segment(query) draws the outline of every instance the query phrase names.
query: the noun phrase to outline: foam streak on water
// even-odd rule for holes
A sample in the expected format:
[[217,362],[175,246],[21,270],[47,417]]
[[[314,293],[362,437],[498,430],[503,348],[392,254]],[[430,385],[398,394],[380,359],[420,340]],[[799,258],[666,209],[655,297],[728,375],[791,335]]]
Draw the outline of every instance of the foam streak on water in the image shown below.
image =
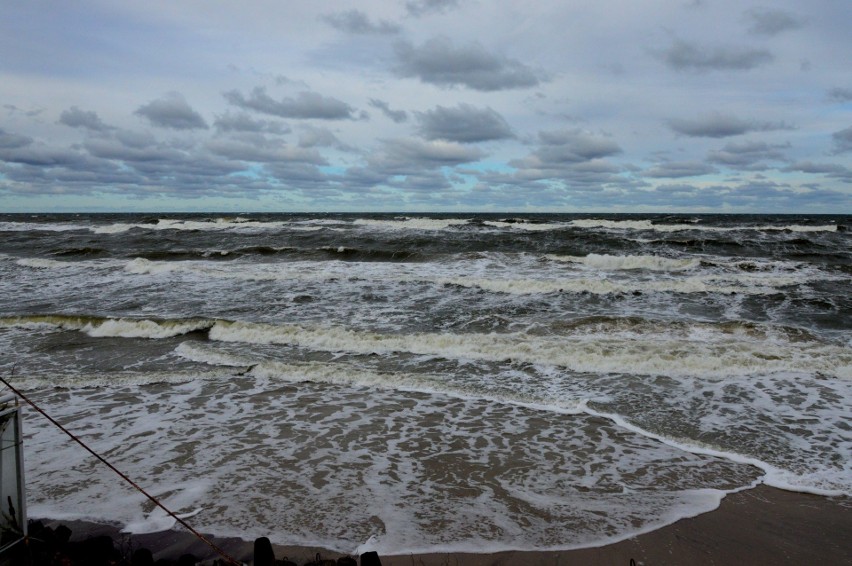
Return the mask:
[[[761,483],[826,495],[852,495],[852,258],[847,217],[383,215],[0,216],[0,368],[74,432],[207,533],[268,537],[282,544],[315,544],[346,552],[480,551],[573,548],[619,540],[716,507],[724,494]],[[28,411],[25,424],[31,516],[114,521],[140,532],[170,527],[171,520],[129,491],[44,421]]]

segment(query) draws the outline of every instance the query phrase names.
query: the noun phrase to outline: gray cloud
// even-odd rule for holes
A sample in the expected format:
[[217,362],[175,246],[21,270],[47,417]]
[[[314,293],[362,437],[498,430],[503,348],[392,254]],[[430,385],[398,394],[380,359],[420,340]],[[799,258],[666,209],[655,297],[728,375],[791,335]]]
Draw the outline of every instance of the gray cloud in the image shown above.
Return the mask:
[[301,132],[299,138],[299,146],[303,148],[326,147],[331,147],[343,151],[351,151],[352,148],[339,140],[329,129],[306,125],[300,128]]
[[848,102],[852,102],[852,89],[848,88],[843,88],[837,87],[829,90],[827,94],[830,100],[843,103]]
[[411,16],[418,17],[434,13],[442,13],[448,10],[458,7],[458,0],[408,0],[405,5],[407,11]]
[[670,47],[661,53],[662,60],[670,67],[678,71],[746,70],[771,62],[774,58],[770,52],[764,49],[725,46],[712,48],[676,39]]
[[254,88],[248,98],[236,90],[223,93],[228,102],[238,107],[285,118],[306,119],[312,118],[330,120],[353,119],[354,108],[339,100],[329,97],[324,97],[317,93],[304,91],[299,93],[296,98],[285,97],[279,101],[274,99],[267,94],[265,88],[259,86]]
[[425,141],[415,138],[404,138],[385,141],[384,151],[374,163],[379,163],[396,171],[410,171],[414,169],[430,168],[454,165],[476,161],[485,155],[480,150],[449,141]]
[[365,13],[355,9],[327,15],[320,18],[336,29],[347,33],[365,35],[390,35],[399,33],[401,29],[399,25],[383,20],[376,23],[372,22]]
[[844,153],[852,150],[852,126],[849,127],[832,134],[832,138],[835,146],[834,151],[836,153]]
[[656,178],[680,178],[698,176],[710,174],[718,172],[715,168],[707,164],[699,162],[667,162],[656,166],[642,172],[642,176]]
[[157,142],[153,135],[149,132],[140,132],[129,130],[117,130],[114,135],[117,140],[127,147],[140,148],[149,147],[155,145]]
[[255,119],[245,112],[233,113],[229,111],[222,115],[215,117],[214,125],[219,132],[250,132],[276,134],[282,135],[288,133],[292,130],[283,123],[267,120]]
[[36,109],[27,111],[20,108],[15,105],[11,104],[4,104],[3,108],[7,110],[10,115],[18,114],[22,114],[28,117],[35,117],[43,113],[45,109],[41,108]]
[[444,87],[462,86],[481,91],[492,91],[537,86],[544,78],[543,74],[534,70],[518,61],[487,52],[480,44],[474,43],[458,47],[447,37],[435,37],[418,48],[406,42],[399,42],[396,46],[396,55],[399,62],[394,72],[403,77],[416,77],[424,82]]
[[815,163],[808,161],[797,162],[783,169],[783,171],[795,171],[813,174],[822,174],[839,180],[846,183],[852,183],[852,170],[842,165],[836,164],[825,164]]
[[113,128],[104,124],[95,111],[84,111],[75,106],[73,106],[61,113],[59,123],[75,128],[82,128],[93,131],[100,132],[108,131]]
[[[89,163],[85,154],[77,149],[52,147],[33,143],[25,143],[20,145],[9,147],[0,147],[0,161],[27,166],[51,168],[49,167],[69,167],[83,170]],[[11,169],[5,169],[6,175]]]
[[758,131],[789,130],[793,127],[783,122],[763,122],[755,120],[745,120],[729,115],[716,113],[697,119],[672,119],[668,121],[669,127],[677,133],[691,137],[701,137],[720,138],[741,135],[749,132]]
[[516,171],[510,174],[503,173],[485,174],[479,175],[480,180],[487,183],[514,185],[540,182],[553,183],[563,183],[571,186],[573,191],[583,188],[602,191],[604,187],[628,184],[632,182],[621,176],[623,168],[603,159],[621,153],[621,148],[611,137],[576,129],[539,132],[539,145],[529,156],[508,162]]
[[377,99],[370,99],[369,104],[373,107],[381,110],[384,115],[396,123],[401,123],[406,121],[408,117],[407,113],[402,110],[391,110],[388,103]]
[[207,129],[208,126],[200,114],[193,110],[182,95],[176,92],[171,92],[162,97],[138,108],[134,113],[148,119],[152,125],[162,127],[181,130],[196,129]]
[[719,150],[709,152],[707,161],[740,170],[764,170],[768,167],[762,162],[769,161],[787,161],[786,155],[781,151],[789,148],[790,144],[768,144],[764,142],[748,141],[728,143]]
[[462,104],[453,108],[438,106],[433,110],[416,114],[420,124],[420,132],[426,139],[433,140],[441,139],[465,143],[504,139],[514,137],[510,127],[503,117],[491,108],[478,109],[468,104]]
[[34,140],[30,137],[12,133],[5,132],[4,130],[0,129],[0,149],[13,149],[23,147],[32,144]]
[[445,175],[439,170],[443,167],[451,167],[481,159],[485,154],[477,148],[442,140],[428,141],[417,138],[398,138],[383,141],[381,149],[368,156],[366,167],[353,167],[347,170],[344,181],[347,186],[372,187],[384,184],[391,186],[411,189],[428,179],[432,181],[434,190],[448,186]]
[[782,32],[801,28],[804,24],[804,20],[784,11],[764,8],[754,8],[746,12],[746,16],[751,24],[748,30],[750,34],[761,36],[774,36]]
[[542,143],[541,147],[536,153],[543,161],[551,163],[572,162],[584,161],[606,157],[620,153],[621,149],[615,141],[610,137],[574,129],[576,130],[567,130],[540,132],[539,137]]
[[129,144],[121,140],[99,137],[85,141],[84,147],[92,156],[104,159],[123,161],[128,164],[151,162],[175,162],[183,159],[183,153],[177,149],[152,141],[146,144],[144,141],[131,139]]
[[292,147],[277,139],[271,139],[259,134],[244,134],[239,136],[210,140],[205,147],[214,154],[233,160],[262,163],[291,162],[296,162],[320,165],[326,164],[325,159],[315,150],[302,147]]

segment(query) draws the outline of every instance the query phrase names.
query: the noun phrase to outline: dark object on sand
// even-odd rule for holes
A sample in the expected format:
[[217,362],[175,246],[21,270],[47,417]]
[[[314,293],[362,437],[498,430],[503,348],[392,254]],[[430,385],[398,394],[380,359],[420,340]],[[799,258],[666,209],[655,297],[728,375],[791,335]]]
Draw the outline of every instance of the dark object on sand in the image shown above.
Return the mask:
[[266,537],[259,537],[254,542],[254,546],[253,553],[255,566],[273,566],[275,562],[274,552],[270,540]]
[[381,562],[377,552],[373,551],[361,554],[360,559],[361,566],[381,566]]
[[154,566],[154,561],[152,552],[148,549],[144,548],[140,548],[133,552],[131,560],[131,566]]

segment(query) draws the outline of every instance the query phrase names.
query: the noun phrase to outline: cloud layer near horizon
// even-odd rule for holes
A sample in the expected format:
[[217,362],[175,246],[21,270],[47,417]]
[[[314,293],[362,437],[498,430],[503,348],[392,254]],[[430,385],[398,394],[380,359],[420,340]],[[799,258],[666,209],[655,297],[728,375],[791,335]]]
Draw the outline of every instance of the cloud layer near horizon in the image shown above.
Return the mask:
[[591,7],[550,0],[535,3],[444,0],[346,2],[331,4],[255,0],[232,6],[195,1],[131,5],[91,0],[45,10],[38,2],[14,4],[0,24],[0,95],[0,211],[77,210],[295,210],[852,212],[852,91],[845,54],[852,46],[846,26],[852,8],[838,0],[807,5],[788,0],[771,4],[677,0],[606,0]]

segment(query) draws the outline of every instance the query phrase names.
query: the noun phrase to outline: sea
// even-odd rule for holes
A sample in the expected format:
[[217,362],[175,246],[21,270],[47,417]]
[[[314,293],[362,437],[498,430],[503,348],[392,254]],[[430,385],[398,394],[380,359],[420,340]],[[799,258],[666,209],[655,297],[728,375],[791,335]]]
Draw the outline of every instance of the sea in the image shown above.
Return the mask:
[[[201,532],[295,545],[315,545],[346,553],[483,552],[580,548],[610,543],[715,509],[725,495],[762,484],[826,496],[852,496],[852,216],[754,215],[471,214],[6,214],[0,215],[0,374],[80,439]],[[23,409],[28,514],[31,518],[82,519],[118,524],[131,533],[181,527],[32,408]]]

